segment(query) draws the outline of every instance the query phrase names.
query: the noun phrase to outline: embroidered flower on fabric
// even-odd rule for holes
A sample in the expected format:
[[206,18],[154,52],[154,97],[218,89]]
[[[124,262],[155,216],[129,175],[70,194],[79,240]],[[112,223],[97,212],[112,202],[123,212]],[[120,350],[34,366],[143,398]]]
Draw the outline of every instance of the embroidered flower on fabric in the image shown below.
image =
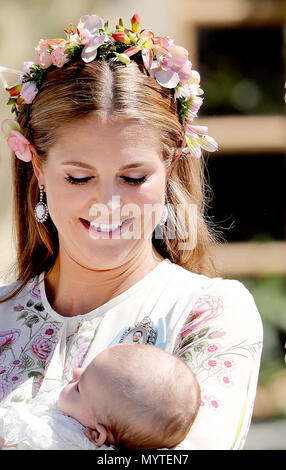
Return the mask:
[[230,370],[234,368],[235,366],[235,361],[231,358],[224,358],[222,361],[222,367],[225,369]]
[[216,344],[211,344],[206,348],[206,352],[211,353],[218,353],[221,348],[220,345]]
[[221,403],[219,399],[215,396],[211,395],[211,396],[206,395],[202,388],[201,392],[202,394],[200,407],[206,408],[215,411],[219,410],[221,407]]
[[223,309],[223,305],[222,301],[218,298],[214,296],[201,296],[196,303],[193,308],[190,312],[188,317],[183,328],[180,333],[182,338],[184,338],[191,333],[194,334],[203,334],[201,333],[207,334],[209,327],[210,322],[215,318],[222,313]]
[[41,299],[40,289],[36,283],[34,285],[33,283],[32,289],[31,287],[30,293],[32,297],[38,300]]
[[13,330],[4,331],[0,332],[0,348],[2,348],[6,346],[9,346],[15,342],[16,342],[19,337],[21,333],[21,331],[17,329],[11,329]]
[[11,361],[10,366],[11,367],[16,367],[20,365],[21,365],[22,361],[19,359],[18,359]]
[[221,385],[228,387],[234,384],[233,383],[233,382],[231,374],[225,371],[223,371],[220,375],[219,373],[218,379]]
[[35,356],[44,361],[46,361],[51,353],[54,349],[59,338],[55,337],[50,338],[52,339],[47,339],[42,336],[43,335],[39,335],[35,337],[30,346],[30,349]]
[[46,339],[50,339],[57,334],[58,330],[54,325],[54,324],[50,322],[46,322],[40,333],[42,337]]
[[213,372],[213,371],[215,372],[219,369],[221,368],[221,361],[217,358],[209,358],[203,362],[203,367],[206,369],[208,369]]

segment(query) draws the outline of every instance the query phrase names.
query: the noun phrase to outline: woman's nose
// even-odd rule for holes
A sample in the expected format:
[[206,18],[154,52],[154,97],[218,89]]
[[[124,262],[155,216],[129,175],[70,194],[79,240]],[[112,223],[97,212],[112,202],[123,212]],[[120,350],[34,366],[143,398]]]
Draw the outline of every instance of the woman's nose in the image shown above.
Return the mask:
[[[92,204],[89,211],[89,217],[94,217],[97,223],[104,223],[108,224],[111,223],[115,223],[120,219],[121,205],[121,201],[120,196],[116,195],[112,195],[111,199],[107,197],[106,199],[106,203],[101,203],[97,202]],[[101,199],[104,200],[104,197]]]
[[76,368],[74,369],[73,370],[73,381],[77,381],[82,374],[84,370],[84,368]]

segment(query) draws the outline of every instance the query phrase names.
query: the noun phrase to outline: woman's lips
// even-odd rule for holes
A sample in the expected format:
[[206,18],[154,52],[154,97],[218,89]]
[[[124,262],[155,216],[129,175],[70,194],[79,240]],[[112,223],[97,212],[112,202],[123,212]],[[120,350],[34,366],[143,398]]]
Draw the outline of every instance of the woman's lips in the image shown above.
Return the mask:
[[93,238],[99,239],[99,238],[103,239],[120,238],[120,236],[130,225],[134,218],[126,219],[122,221],[120,226],[116,229],[111,231],[103,231],[99,230],[87,220],[82,218],[80,218],[80,220],[83,226],[87,229],[88,229],[90,236]]

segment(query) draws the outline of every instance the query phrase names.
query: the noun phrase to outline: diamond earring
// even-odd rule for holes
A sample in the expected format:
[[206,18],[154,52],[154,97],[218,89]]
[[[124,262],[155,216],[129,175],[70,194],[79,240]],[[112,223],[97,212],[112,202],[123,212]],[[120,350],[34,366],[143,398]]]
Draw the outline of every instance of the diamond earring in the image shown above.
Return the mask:
[[40,188],[40,199],[36,206],[35,207],[34,211],[35,217],[38,222],[42,223],[46,221],[49,215],[47,204],[43,202],[44,190],[44,185],[41,185]]

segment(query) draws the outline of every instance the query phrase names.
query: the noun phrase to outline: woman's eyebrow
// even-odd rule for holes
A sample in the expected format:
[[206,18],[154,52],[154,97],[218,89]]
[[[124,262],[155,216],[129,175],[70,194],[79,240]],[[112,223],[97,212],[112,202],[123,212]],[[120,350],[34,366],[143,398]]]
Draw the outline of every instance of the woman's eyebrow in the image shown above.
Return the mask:
[[[66,165],[75,166],[88,169],[93,169],[91,170],[97,169],[83,162],[79,161],[71,160],[73,161],[62,162],[61,165]],[[150,164],[151,163],[146,161],[142,161],[140,162],[134,162],[123,166],[119,169],[125,170],[123,169],[135,168],[146,165]]]

